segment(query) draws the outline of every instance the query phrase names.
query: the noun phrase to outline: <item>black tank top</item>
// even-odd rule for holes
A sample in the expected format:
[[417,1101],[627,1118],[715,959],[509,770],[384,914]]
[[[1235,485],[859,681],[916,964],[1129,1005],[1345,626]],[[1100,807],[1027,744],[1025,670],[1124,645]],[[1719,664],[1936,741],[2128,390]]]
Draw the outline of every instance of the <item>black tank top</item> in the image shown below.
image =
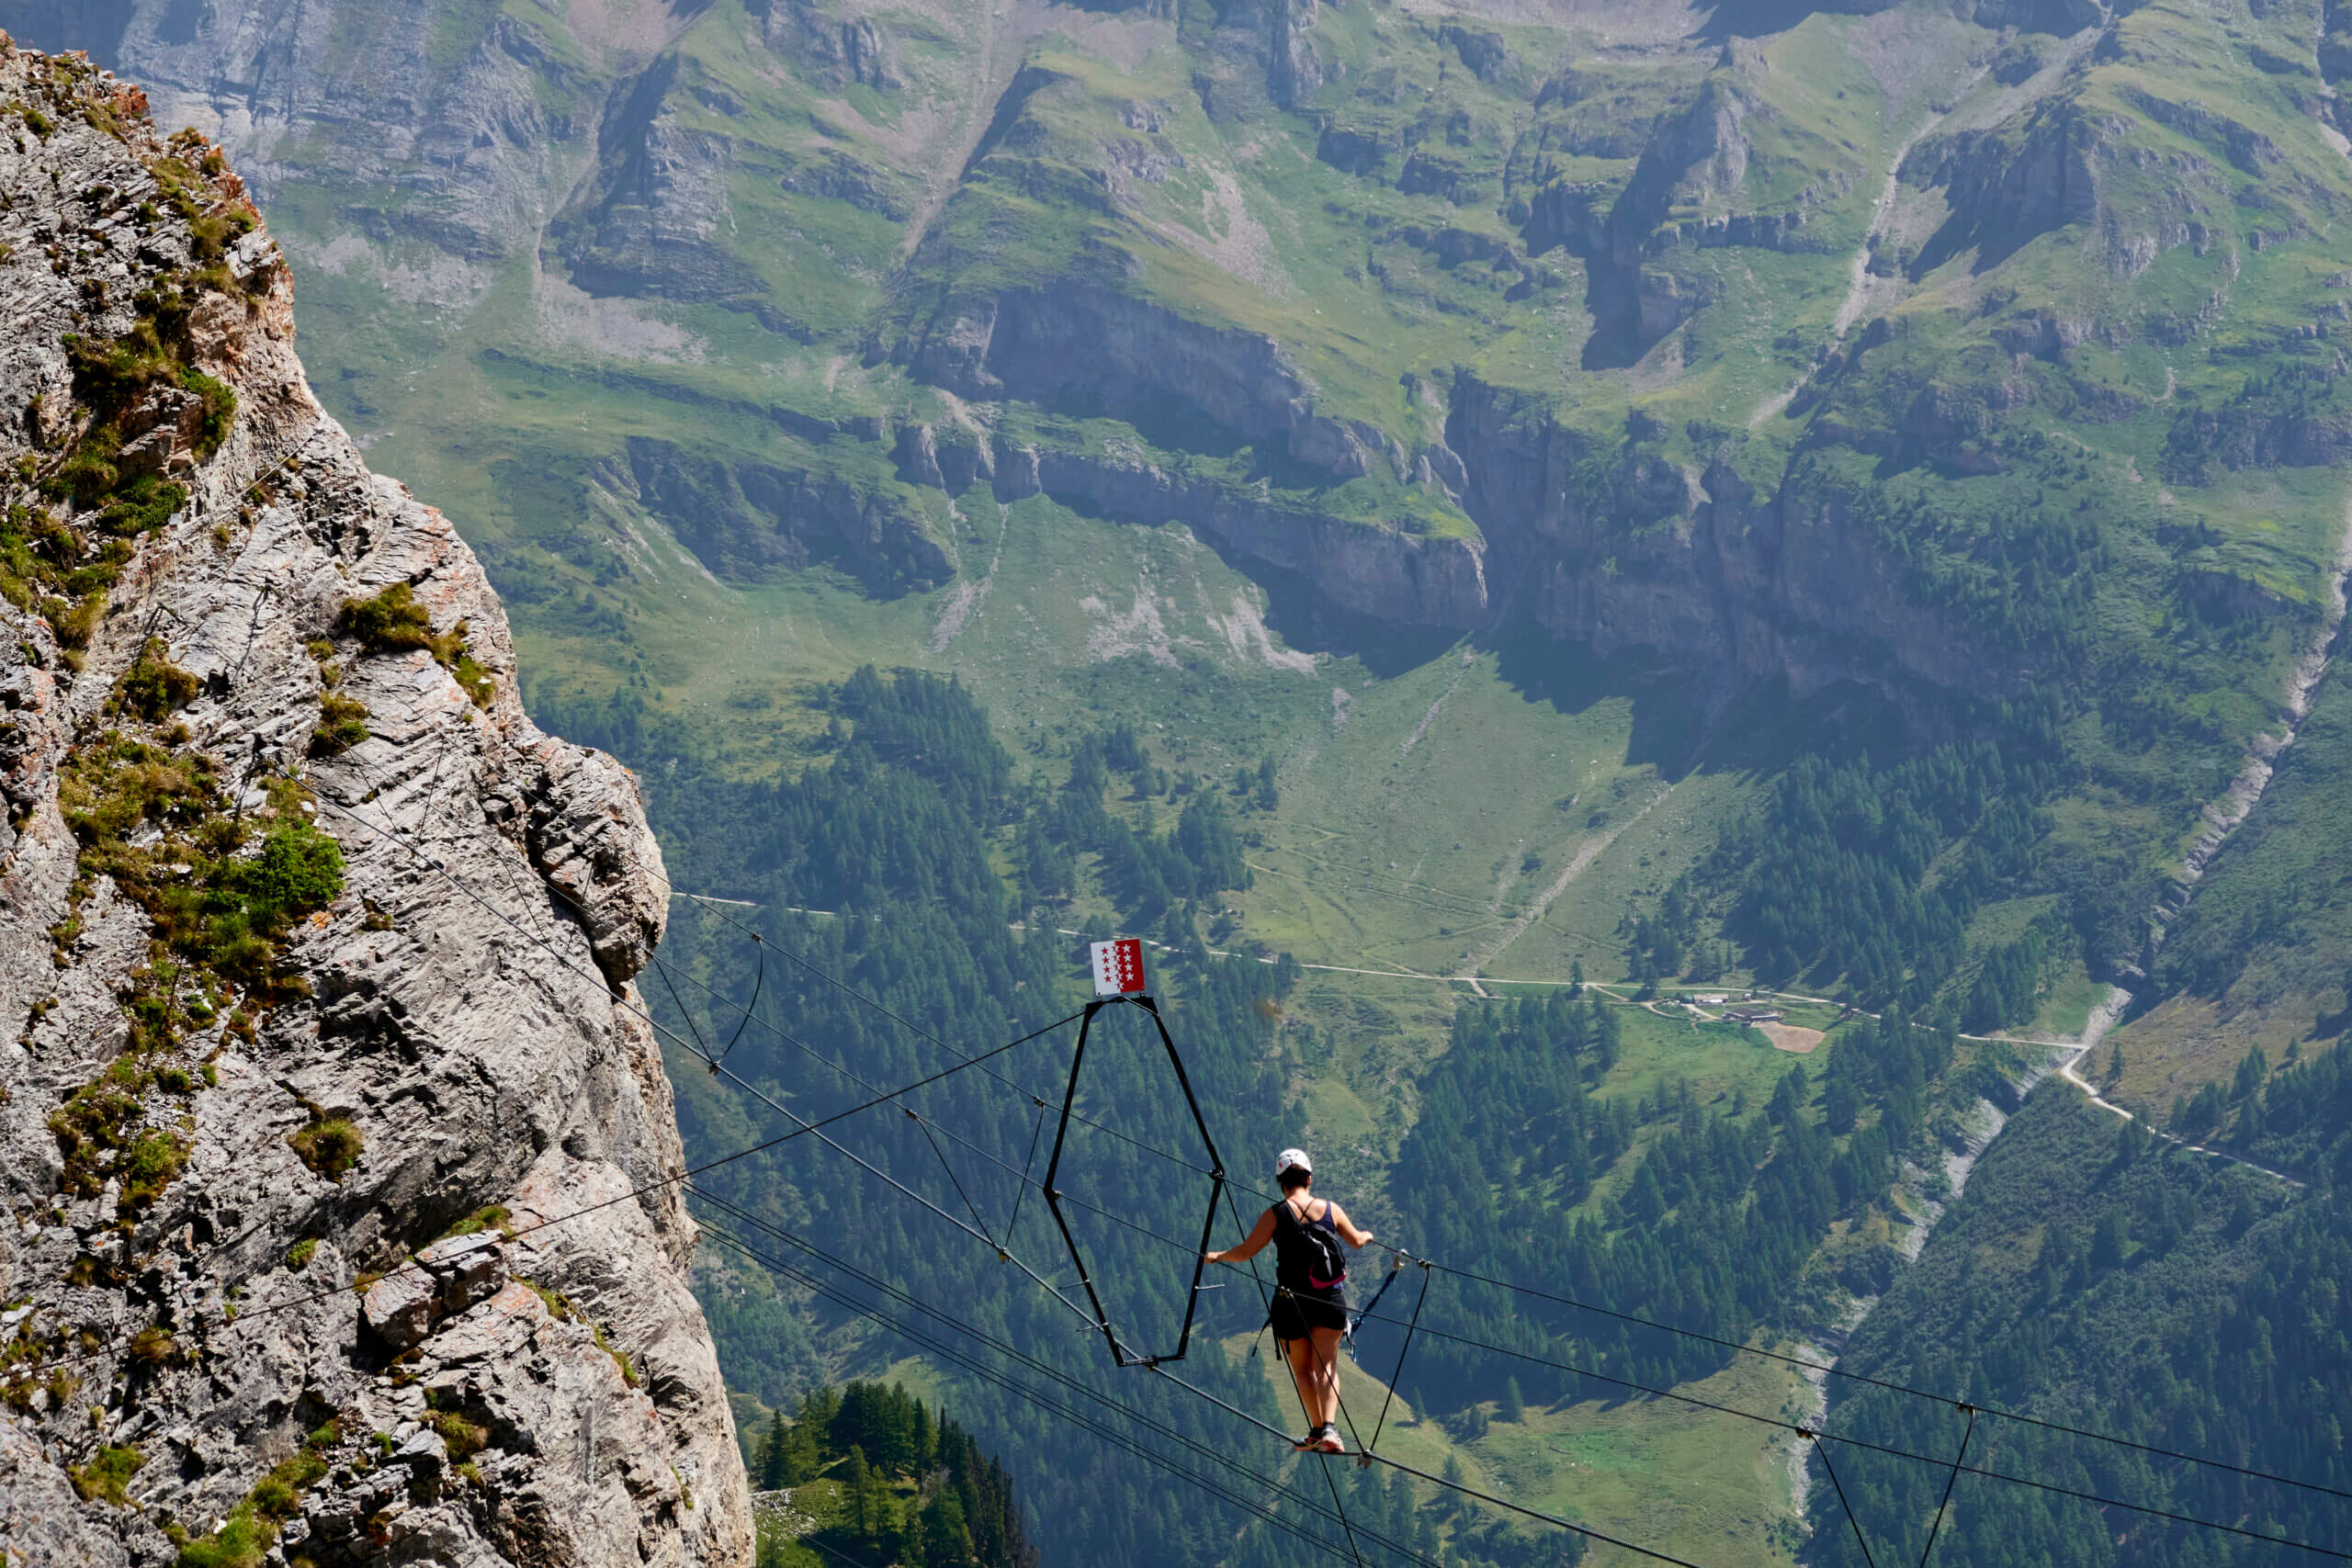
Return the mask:
[[1295,1206],[1285,1200],[1274,1205],[1276,1223],[1273,1237],[1277,1253],[1277,1283],[1290,1291],[1304,1294],[1326,1295],[1339,1290],[1347,1277],[1339,1236],[1331,1217],[1331,1204],[1324,1200],[1320,1217],[1300,1221]]

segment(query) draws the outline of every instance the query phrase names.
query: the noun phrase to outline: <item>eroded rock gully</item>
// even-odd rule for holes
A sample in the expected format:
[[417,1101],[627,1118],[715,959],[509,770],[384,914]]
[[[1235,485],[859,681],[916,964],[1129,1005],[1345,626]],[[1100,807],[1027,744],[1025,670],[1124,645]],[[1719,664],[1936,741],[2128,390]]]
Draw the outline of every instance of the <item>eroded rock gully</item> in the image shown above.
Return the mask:
[[[539,733],[521,709],[503,609],[449,522],[366,467],[303,381],[285,267],[217,153],[195,138],[159,139],[139,94],[86,64],[18,51],[0,40],[0,480],[7,508],[0,604],[0,1553],[12,1564],[164,1564],[207,1536],[219,1561],[742,1564],[752,1556],[745,1483],[712,1347],[686,1280],[695,1232],[673,1183],[683,1158],[655,1040],[627,1003],[665,917],[659,858],[630,777],[611,759]],[[277,932],[266,962],[216,921],[217,963],[169,922],[210,920],[216,897],[259,911],[270,854],[315,867],[321,829],[340,841],[341,885]],[[372,641],[344,609],[403,583],[416,613]],[[583,1220],[537,1223],[611,1200]]]

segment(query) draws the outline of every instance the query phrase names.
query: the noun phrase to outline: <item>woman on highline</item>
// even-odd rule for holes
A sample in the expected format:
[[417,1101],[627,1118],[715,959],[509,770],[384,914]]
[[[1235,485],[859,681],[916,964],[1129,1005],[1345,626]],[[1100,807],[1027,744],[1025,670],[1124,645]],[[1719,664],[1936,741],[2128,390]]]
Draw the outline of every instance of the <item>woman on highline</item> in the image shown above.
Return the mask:
[[1208,1263],[1248,1261],[1272,1240],[1277,1251],[1276,1289],[1268,1321],[1288,1360],[1311,1430],[1294,1445],[1302,1451],[1345,1452],[1338,1429],[1339,1395],[1336,1361],[1347,1323],[1346,1269],[1340,1244],[1361,1248],[1374,1239],[1357,1228],[1337,1202],[1311,1195],[1312,1167],[1305,1151],[1288,1147],[1276,1157],[1276,1179],[1283,1198],[1264,1212],[1240,1246],[1204,1254]]

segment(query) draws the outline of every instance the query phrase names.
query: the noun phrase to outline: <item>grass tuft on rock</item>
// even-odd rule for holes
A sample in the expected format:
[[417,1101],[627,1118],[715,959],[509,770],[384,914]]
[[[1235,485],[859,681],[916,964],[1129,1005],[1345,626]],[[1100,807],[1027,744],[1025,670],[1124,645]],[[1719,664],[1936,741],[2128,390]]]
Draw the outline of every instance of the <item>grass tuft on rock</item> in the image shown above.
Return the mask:
[[380,654],[424,649],[456,677],[470,700],[479,707],[488,707],[492,691],[488,672],[473,659],[466,646],[467,623],[461,622],[449,633],[435,633],[427,608],[415,601],[412,585],[402,581],[365,600],[345,600],[336,624],[337,634],[356,638],[368,654]]
[[119,681],[112,704],[115,712],[156,724],[195,698],[202,685],[195,674],[171,662],[162,637],[150,637],[132,665]]
[[77,1493],[86,1501],[104,1501],[119,1506],[129,1506],[128,1489],[130,1479],[145,1463],[145,1456],[137,1447],[103,1447],[85,1464],[69,1467],[68,1473]]
[[314,1115],[311,1122],[288,1137],[288,1144],[313,1172],[331,1180],[339,1180],[356,1162],[365,1149],[365,1138],[360,1129],[346,1117]]

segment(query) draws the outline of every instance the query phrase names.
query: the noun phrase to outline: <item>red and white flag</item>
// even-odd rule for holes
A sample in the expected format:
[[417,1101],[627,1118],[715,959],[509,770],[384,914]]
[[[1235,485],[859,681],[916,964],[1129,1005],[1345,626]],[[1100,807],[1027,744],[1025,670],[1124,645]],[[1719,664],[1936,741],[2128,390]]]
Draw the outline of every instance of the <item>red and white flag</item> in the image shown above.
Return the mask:
[[1146,988],[1141,941],[1136,938],[1091,943],[1091,959],[1094,993],[1099,998],[1142,993]]

